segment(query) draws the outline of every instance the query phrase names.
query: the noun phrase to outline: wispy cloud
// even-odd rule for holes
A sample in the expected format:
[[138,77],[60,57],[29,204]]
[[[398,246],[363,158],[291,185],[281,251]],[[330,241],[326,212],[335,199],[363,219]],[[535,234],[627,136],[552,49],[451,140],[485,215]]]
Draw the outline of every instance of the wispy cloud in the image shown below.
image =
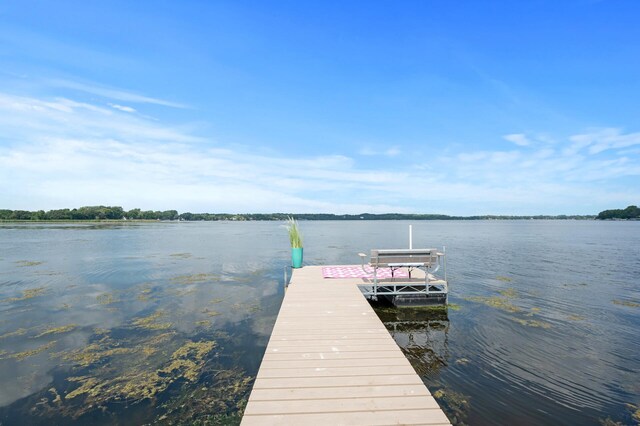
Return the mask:
[[133,113],[137,111],[133,108],[132,107],[109,103],[109,107],[110,106],[115,109],[126,112]]
[[100,85],[83,83],[61,79],[51,79],[46,82],[49,86],[75,90],[100,96],[110,99],[128,102],[146,104],[152,104],[183,109],[188,107],[180,103],[165,100],[142,95],[125,90],[101,86]]
[[366,156],[379,156],[394,157],[400,155],[402,152],[400,148],[396,146],[393,146],[386,149],[375,149],[371,147],[367,147],[361,148],[358,152],[359,155]]
[[614,150],[631,147],[636,145],[640,145],[640,132],[634,133],[623,134],[621,130],[616,128],[607,128],[603,129],[598,129],[588,133],[574,135],[570,139],[573,143],[570,149],[574,153],[584,148],[588,148],[588,154],[597,154],[609,150]]
[[519,146],[527,146],[531,145],[531,141],[523,134],[508,134],[503,136],[504,139],[515,144]]
[[[190,126],[175,126],[132,113],[119,103],[108,106],[77,101],[69,98],[41,98],[0,94],[0,181],[9,183],[0,195],[0,207],[11,208],[43,209],[94,204],[119,204],[126,208],[176,209],[184,211],[268,212],[272,211],[352,213],[402,211],[462,214],[497,213],[511,214],[544,213],[592,213],[601,208],[621,205],[640,196],[640,189],[617,181],[640,176],[638,155],[618,153],[636,144],[637,134],[617,131],[582,133],[551,144],[517,145],[509,150],[460,151],[448,155],[431,153],[426,169],[420,157],[376,164],[339,153],[329,153],[319,156],[291,156],[256,153],[251,147],[237,147],[195,136]],[[380,150],[376,155],[393,155],[397,153]]]

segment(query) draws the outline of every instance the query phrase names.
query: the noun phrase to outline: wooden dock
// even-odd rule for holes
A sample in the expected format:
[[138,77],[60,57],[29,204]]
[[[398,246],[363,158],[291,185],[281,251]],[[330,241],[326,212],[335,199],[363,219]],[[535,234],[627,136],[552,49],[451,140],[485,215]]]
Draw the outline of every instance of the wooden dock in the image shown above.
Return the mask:
[[285,296],[242,420],[242,425],[320,424],[325,425],[382,425],[399,424],[450,425],[449,421],[404,355],[357,287],[358,279],[323,279],[321,266],[308,266],[295,270]]

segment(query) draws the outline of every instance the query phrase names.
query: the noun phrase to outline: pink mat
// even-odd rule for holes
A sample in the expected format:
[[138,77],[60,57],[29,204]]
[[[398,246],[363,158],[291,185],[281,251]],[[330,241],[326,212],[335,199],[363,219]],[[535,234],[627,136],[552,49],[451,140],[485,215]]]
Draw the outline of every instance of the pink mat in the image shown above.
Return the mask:
[[[373,269],[368,266],[364,266],[367,272],[363,271],[362,266],[328,266],[322,268],[323,278],[330,278],[338,279],[345,278],[373,278]],[[379,279],[392,277],[390,268],[380,268],[377,272],[377,276]],[[408,276],[407,270],[396,270],[394,273],[394,277],[403,278]]]

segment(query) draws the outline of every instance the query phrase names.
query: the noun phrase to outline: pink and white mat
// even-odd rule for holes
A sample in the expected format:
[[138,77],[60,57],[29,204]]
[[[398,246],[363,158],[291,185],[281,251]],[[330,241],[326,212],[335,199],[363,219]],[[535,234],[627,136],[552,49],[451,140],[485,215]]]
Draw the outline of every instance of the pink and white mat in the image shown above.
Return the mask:
[[[322,268],[323,277],[331,279],[364,278],[373,278],[373,268],[366,266],[364,267],[367,272],[363,271],[362,267],[358,265],[341,265],[337,266],[327,266]],[[377,276],[379,279],[388,278],[392,278],[391,272],[391,268],[379,268],[377,272]],[[397,278],[404,278],[409,276],[406,270],[396,270],[393,276]]]

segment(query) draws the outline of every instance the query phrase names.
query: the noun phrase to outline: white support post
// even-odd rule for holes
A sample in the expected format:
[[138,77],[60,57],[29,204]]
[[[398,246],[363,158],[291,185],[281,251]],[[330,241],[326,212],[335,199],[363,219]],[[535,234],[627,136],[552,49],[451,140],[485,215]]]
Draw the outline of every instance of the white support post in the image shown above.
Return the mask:
[[409,249],[412,249],[412,225],[409,225]]

